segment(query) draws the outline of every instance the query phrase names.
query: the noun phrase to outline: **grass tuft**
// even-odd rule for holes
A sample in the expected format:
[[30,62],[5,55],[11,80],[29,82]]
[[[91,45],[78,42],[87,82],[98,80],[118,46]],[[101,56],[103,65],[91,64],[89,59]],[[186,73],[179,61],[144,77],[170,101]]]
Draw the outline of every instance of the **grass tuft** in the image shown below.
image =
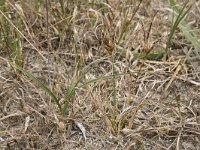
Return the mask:
[[[166,42],[165,54],[166,52],[165,56],[165,60],[167,55],[168,55],[169,49],[170,48],[172,39],[175,32],[177,28],[181,22],[182,21],[183,21],[185,17],[189,12],[192,7],[192,5],[190,5],[188,6],[189,1],[188,1],[185,3],[184,4],[182,8],[178,9],[176,6],[176,2],[173,0],[169,0],[169,2],[171,6],[172,7],[174,12],[172,18],[172,22],[170,23],[172,23],[170,32],[167,43]],[[177,13],[179,14],[174,14]]]

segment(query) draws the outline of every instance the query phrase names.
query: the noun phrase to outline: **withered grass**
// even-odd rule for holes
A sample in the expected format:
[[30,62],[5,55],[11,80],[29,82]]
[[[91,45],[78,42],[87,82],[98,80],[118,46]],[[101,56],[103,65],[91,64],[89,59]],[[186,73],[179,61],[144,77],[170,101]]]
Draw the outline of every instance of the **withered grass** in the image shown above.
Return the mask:
[[[90,1],[82,0],[54,1],[47,1],[48,7],[48,15],[46,8],[45,1],[33,0],[27,0],[19,1],[9,0],[1,2],[0,9],[0,117],[0,149],[61,149],[66,150],[71,149],[104,150],[117,149],[122,150],[147,149],[175,149],[179,150],[186,149],[200,149],[200,96],[199,59],[191,62],[188,58],[194,56],[199,56],[199,51],[194,51],[195,45],[188,41],[179,28],[173,34],[166,59],[163,59],[170,29],[170,16],[174,12],[166,1],[151,0],[110,0],[100,1],[96,0]],[[188,22],[197,34],[199,29],[199,13],[200,4],[196,3],[187,13],[184,23]],[[58,100],[57,105],[54,100],[40,85],[14,66],[15,64],[29,72],[51,90]],[[178,5],[183,6],[185,1],[179,0]],[[71,89],[72,93],[67,94]]]

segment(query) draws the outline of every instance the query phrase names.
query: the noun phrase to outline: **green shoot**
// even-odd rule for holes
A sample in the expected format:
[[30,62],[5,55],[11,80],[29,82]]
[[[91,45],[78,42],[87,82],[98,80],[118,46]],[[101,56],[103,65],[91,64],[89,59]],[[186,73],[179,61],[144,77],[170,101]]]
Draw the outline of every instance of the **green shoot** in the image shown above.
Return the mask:
[[176,4],[174,0],[169,0],[169,2],[174,11],[177,11],[178,13],[177,17],[173,17],[172,20],[172,24],[170,33],[168,39],[165,50],[165,60],[168,53],[170,45],[171,47],[171,42],[174,34],[177,28],[180,23],[185,17],[191,8],[192,7],[191,5],[187,8],[188,3],[187,1],[179,11],[177,8],[176,6],[175,8],[175,4]]

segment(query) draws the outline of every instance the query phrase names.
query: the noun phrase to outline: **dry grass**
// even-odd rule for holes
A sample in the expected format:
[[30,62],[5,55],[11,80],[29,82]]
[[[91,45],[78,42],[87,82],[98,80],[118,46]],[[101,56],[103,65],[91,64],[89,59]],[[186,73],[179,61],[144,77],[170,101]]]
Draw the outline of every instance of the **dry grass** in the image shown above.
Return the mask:
[[[121,149],[125,150],[142,149],[164,149],[168,150],[175,149],[180,150],[185,149],[189,150],[200,149],[200,95],[199,60],[191,61],[186,57],[184,49],[188,50],[190,56],[194,55],[198,56],[193,44],[188,42],[179,29],[174,33],[167,60],[162,59],[170,30],[170,23],[169,18],[171,9],[168,3],[156,0],[148,1],[128,0],[124,1],[116,0],[103,1],[93,0],[89,1],[71,0],[65,2],[65,6],[60,5],[63,1],[52,1],[48,3],[48,22],[45,2],[41,3],[37,0],[9,1],[2,1],[0,8],[0,66],[0,149],[75,149],[100,150]],[[53,98],[28,77],[14,67],[15,64],[30,72],[47,86],[59,100],[60,106],[67,105],[63,113],[54,102]],[[193,6],[187,15],[186,19],[198,34],[200,17],[193,14],[198,14],[200,6],[198,4]],[[76,82],[76,86],[69,86]]]

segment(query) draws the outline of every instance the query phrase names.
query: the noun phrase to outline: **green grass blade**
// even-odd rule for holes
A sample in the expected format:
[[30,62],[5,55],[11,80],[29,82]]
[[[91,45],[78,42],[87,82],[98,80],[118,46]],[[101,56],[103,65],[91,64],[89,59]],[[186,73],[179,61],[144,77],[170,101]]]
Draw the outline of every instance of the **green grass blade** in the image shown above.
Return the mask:
[[75,89],[78,83],[77,81],[72,81],[67,90],[66,93],[64,100],[64,104],[62,108],[62,114],[63,116],[67,114],[69,103],[70,103],[72,99],[75,94]]
[[[64,102],[65,100],[65,102],[62,108],[62,115],[65,115],[67,113],[69,104],[72,99],[72,98],[75,94],[75,89],[77,88],[81,88],[89,84],[96,82],[100,80],[104,80],[113,78],[113,75],[109,75],[109,76],[100,77],[95,79],[90,80],[86,82],[79,86],[77,85],[80,83],[80,79],[76,81],[75,80],[71,82],[71,83],[68,88],[66,92],[65,98]],[[120,74],[115,74],[115,78],[116,77],[124,75],[128,75],[128,73],[122,73]]]
[[59,1],[63,15],[65,13],[64,0],[59,0]]
[[[179,23],[178,27],[179,27],[183,34],[186,38],[187,41],[191,42],[195,49],[195,51],[194,51],[196,55],[196,57],[195,57],[189,58],[193,60],[193,59],[195,60],[200,58],[200,56],[198,52],[200,51],[200,36],[197,35],[194,30],[192,30],[191,26],[184,21],[180,22],[182,23]],[[175,7],[175,3],[174,0],[169,0],[172,1],[171,4],[171,6],[174,5],[173,7],[176,13],[179,13],[180,11],[176,5]]]
[[55,94],[43,83],[32,74],[29,72],[25,70],[19,66],[15,64],[11,63],[12,66],[16,68],[16,69],[20,71],[27,76],[37,84],[38,84],[38,86],[44,90],[46,92],[47,92],[50,97],[52,97],[52,98],[55,102],[57,105],[59,109],[60,110],[61,110],[61,106],[59,102],[59,100]]
[[183,34],[189,42],[191,42],[193,46],[194,46],[197,51],[200,51],[200,39],[199,41],[200,37],[200,36],[199,36],[195,33],[196,32],[192,30],[190,25],[188,24],[185,23],[187,22],[184,22],[180,24],[179,27],[183,33]]
[[[175,32],[175,31],[180,23],[184,18],[191,8],[192,6],[191,4],[187,9],[186,8],[186,7],[188,3],[188,2],[185,3],[183,7],[179,10],[176,6],[176,4],[174,0],[169,0],[171,6],[176,13],[178,13],[177,17],[176,14],[173,14],[172,25],[172,26],[169,37],[167,42],[166,51],[167,52],[171,44],[171,41],[173,36]],[[175,17],[175,22],[173,21],[174,19]],[[185,9],[186,9],[186,11],[184,11]]]
[[90,64],[83,68],[82,72],[81,73],[80,78],[76,80],[72,80],[70,84],[67,89],[64,100],[64,105],[62,107],[62,112],[61,110],[62,115],[63,115],[67,114],[69,103],[70,103],[72,99],[75,94],[75,90],[77,86],[84,77],[86,73],[87,73],[93,68],[93,64],[94,65],[108,58],[100,58],[102,59],[98,59],[90,63]]

